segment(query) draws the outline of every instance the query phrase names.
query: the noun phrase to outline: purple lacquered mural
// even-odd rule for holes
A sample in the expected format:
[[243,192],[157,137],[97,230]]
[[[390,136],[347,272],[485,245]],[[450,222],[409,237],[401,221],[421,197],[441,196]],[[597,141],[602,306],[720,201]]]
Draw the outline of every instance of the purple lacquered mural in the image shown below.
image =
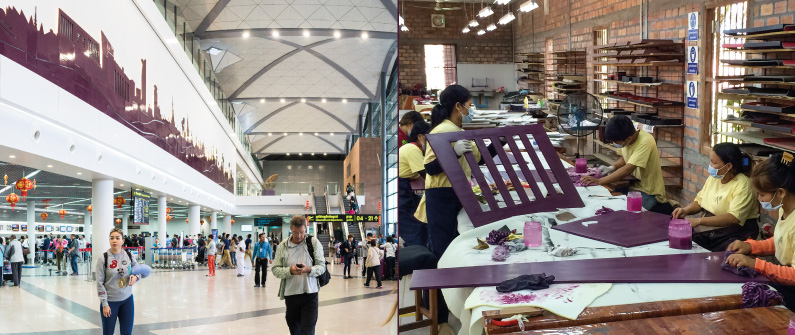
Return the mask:
[[59,9],[58,32],[45,31],[41,25],[37,25],[35,17],[28,18],[13,7],[8,7],[0,12],[0,53],[62,88],[114,119],[182,161],[232,193],[234,188],[230,162],[225,164],[223,155],[219,156],[216,149],[205,146],[190,130],[189,122],[185,117],[177,121],[174,116],[173,103],[170,111],[164,115],[161,111],[157,85],[152,85],[154,101],[147,103],[146,60],[141,59],[140,89],[115,60],[113,47],[102,32],[100,43],[95,40],[66,14]]

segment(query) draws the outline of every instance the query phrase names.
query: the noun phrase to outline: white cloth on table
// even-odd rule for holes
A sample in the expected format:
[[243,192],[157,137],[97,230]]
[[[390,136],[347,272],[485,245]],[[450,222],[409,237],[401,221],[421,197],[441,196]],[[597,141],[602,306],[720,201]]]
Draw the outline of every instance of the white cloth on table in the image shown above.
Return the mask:
[[[522,233],[524,223],[532,217],[554,218],[559,212],[568,211],[578,217],[572,220],[578,220],[594,216],[594,212],[603,206],[616,210],[626,209],[626,196],[618,196],[617,200],[604,197],[587,197],[591,195],[611,196],[604,187],[576,187],[586,207],[526,215],[522,215],[494,222],[487,225],[475,228],[463,209],[458,217],[458,227],[460,235],[452,242],[438,264],[438,268],[465,267],[496,264],[491,260],[492,248],[481,250],[472,249],[476,244],[476,238],[485,238],[489,232],[505,225]],[[695,244],[692,250],[669,249],[667,241],[629,248],[625,248],[551,229],[549,233],[554,244],[578,249],[578,253],[569,257],[553,257],[544,252],[544,246],[527,250],[510,256],[505,263],[522,263],[544,261],[559,261],[619,257],[627,257],[704,252],[707,251]],[[593,307],[636,303],[727,295],[740,293],[742,284],[696,284],[656,283],[654,284],[615,284],[604,294],[595,299],[589,306]],[[465,308],[466,302],[477,288],[442,289],[447,304],[452,314],[461,320],[463,326],[459,335],[480,335],[482,331],[482,311],[499,309],[491,306],[481,306],[470,309]],[[558,224],[566,223],[558,219]]]
[[613,284],[607,283],[599,283],[595,284],[552,284],[548,289],[536,290],[523,290],[505,293],[498,292],[495,287],[477,287],[467,299],[464,308],[471,309],[478,307],[491,307],[502,308],[507,306],[514,307],[539,307],[558,315],[572,320],[576,319],[581,312],[597,298],[608,291]]

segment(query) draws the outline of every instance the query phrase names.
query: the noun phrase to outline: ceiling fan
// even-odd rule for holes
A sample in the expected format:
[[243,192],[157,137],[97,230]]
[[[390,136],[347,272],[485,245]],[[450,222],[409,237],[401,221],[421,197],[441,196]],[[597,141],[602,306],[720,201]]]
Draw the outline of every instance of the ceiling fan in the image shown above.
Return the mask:
[[442,7],[442,4],[446,1],[437,0],[435,5],[434,7],[426,6],[413,6],[411,7],[426,9],[433,9],[436,11],[444,11],[459,10],[463,8],[461,7]]

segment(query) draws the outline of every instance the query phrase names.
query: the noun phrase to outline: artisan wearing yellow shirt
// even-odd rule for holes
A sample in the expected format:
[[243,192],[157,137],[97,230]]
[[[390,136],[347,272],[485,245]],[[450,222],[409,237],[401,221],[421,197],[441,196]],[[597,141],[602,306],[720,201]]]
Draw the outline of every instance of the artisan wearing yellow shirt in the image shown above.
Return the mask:
[[[790,311],[795,311],[795,270],[793,263],[795,252],[795,161],[795,157],[790,153],[786,152],[773,155],[769,158],[755,166],[751,175],[751,184],[756,192],[756,196],[762,208],[772,216],[779,218],[772,237],[765,240],[757,241],[753,239],[735,241],[728,246],[727,250],[735,252],[727,258],[726,262],[731,266],[736,267],[743,266],[751,268],[771,281],[771,286],[782,295],[784,304]],[[776,263],[771,262],[767,259],[749,257],[749,255],[756,256],[775,256]]]
[[[462,204],[455,193],[432,148],[428,146],[425,151],[424,164],[427,176],[425,182],[425,193],[421,200],[414,217],[428,224],[429,240],[428,247],[437,257],[441,257],[451,242],[457,235],[457,216],[462,208]],[[464,131],[461,127],[463,123],[471,122],[472,97],[469,91],[460,85],[450,85],[442,91],[439,97],[440,104],[434,107],[431,114],[432,128],[429,136],[433,134]],[[482,163],[480,153],[470,140],[460,140],[451,144],[456,154],[459,158],[459,162],[467,178],[471,178],[471,171],[464,157],[465,152],[471,152],[479,163]],[[439,293],[438,300],[438,317],[439,329],[451,328],[447,324],[449,314],[443,295]],[[491,155],[495,156],[494,142],[488,148]]]
[[423,120],[416,121],[410,130],[406,145],[399,148],[398,191],[398,209],[399,235],[404,241],[404,246],[420,245],[427,248],[428,234],[427,224],[416,219],[413,215],[419,204],[421,197],[415,193],[411,186],[413,180],[420,182],[425,177],[424,152],[428,146],[425,136],[430,130],[430,125]]
[[666,199],[659,154],[655,140],[652,135],[642,130],[637,130],[631,120],[622,114],[610,118],[605,128],[604,138],[607,143],[611,143],[619,149],[621,156],[614,165],[602,170],[607,172],[616,171],[609,175],[598,179],[590,176],[583,176],[582,180],[601,185],[612,184],[631,174],[640,180],[630,185],[630,190],[641,192],[643,208],[649,211],[671,215],[673,208]]
[[733,240],[757,239],[759,228],[757,222],[759,215],[759,207],[755,192],[748,176],[750,159],[743,154],[737,145],[730,143],[721,143],[714,146],[709,155],[710,161],[708,169],[710,175],[705,184],[692,203],[682,208],[678,208],[673,211],[673,218],[683,218],[687,215],[691,215],[706,212],[700,217],[693,218],[689,220],[694,230],[693,241],[705,248],[712,251],[724,251]]

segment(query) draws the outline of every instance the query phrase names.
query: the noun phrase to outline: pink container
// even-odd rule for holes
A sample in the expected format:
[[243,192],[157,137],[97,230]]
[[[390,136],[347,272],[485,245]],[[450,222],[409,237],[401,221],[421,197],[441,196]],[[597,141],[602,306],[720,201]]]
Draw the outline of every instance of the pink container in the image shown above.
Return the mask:
[[689,220],[683,219],[674,219],[669,222],[668,234],[669,232],[669,248],[687,250],[692,248],[692,229]]
[[638,213],[642,211],[642,199],[641,192],[637,191],[633,191],[628,193],[627,198],[627,211],[634,212]]
[[578,173],[586,173],[587,171],[587,160],[584,158],[577,158],[575,161],[575,172]]
[[525,223],[523,234],[524,242],[527,247],[537,247],[541,246],[542,242],[542,227],[540,222],[530,221]]
[[788,327],[788,335],[795,335],[795,315],[792,315]]

